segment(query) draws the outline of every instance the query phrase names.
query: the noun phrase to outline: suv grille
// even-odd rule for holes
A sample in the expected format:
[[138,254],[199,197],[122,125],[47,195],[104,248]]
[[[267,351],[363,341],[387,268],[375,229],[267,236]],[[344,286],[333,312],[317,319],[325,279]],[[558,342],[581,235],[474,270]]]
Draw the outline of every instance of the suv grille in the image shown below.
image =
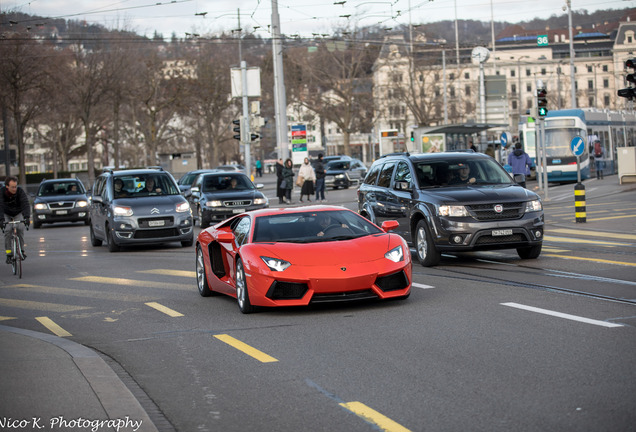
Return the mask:
[[57,202],[52,202],[48,203],[49,207],[52,210],[65,209],[70,209],[74,207],[75,202],[73,201],[55,201]]
[[507,203],[501,204],[503,208],[503,212],[497,213],[494,208],[497,204],[489,204],[467,205],[466,207],[473,217],[480,221],[500,220],[517,219],[521,218],[523,216],[524,206],[524,202],[514,202],[512,203]]
[[146,239],[163,238],[178,237],[180,234],[177,228],[170,228],[168,229],[163,229],[141,230],[136,230],[134,234],[134,239]]
[[240,200],[236,201],[224,201],[223,203],[225,207],[246,207],[251,205],[252,201],[250,200]]

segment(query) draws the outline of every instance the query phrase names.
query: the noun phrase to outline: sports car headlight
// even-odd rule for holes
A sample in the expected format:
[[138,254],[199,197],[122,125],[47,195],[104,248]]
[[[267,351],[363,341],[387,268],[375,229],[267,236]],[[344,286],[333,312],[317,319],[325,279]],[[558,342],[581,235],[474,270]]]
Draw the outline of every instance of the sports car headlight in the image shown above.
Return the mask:
[[283,260],[262,256],[261,257],[261,258],[269,268],[270,270],[275,271],[283,271],[288,268],[292,264],[288,262]]
[[438,213],[440,216],[461,217],[469,216],[468,212],[464,206],[454,205],[442,205],[438,207]]
[[37,203],[39,204],[35,204],[34,208],[36,209],[34,210],[46,210],[48,208],[47,204],[43,203]]
[[87,207],[88,204],[87,201],[83,200],[76,202],[76,207],[82,207],[80,208]]
[[269,203],[267,198],[255,198],[253,203],[256,205],[260,205]]
[[397,263],[398,262],[403,261],[404,258],[402,246],[398,246],[385,254],[385,258]]
[[210,200],[212,201],[207,201],[205,205],[207,206],[205,207],[219,207],[223,206],[222,201],[218,200]]
[[120,206],[116,206],[113,208],[113,212],[115,216],[132,216],[133,212],[132,208],[128,207]]
[[190,210],[190,206],[188,202],[184,202],[177,205],[176,210],[178,212],[186,212]]
[[531,201],[526,202],[526,207],[525,212],[541,211],[542,209],[542,204],[540,200],[536,199]]

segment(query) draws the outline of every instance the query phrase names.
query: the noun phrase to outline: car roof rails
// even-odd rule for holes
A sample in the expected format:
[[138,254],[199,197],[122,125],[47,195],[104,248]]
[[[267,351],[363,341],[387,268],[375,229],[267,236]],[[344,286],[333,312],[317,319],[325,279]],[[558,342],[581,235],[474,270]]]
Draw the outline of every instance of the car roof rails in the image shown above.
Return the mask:
[[113,169],[111,168],[105,167],[102,172],[104,173],[108,173],[112,174],[113,173]]
[[405,156],[409,157],[411,153],[407,152],[393,152],[395,153],[390,153],[380,156],[380,158],[391,156]]
[[164,171],[163,167],[159,166],[151,166],[147,167],[147,169],[151,169],[160,171]]

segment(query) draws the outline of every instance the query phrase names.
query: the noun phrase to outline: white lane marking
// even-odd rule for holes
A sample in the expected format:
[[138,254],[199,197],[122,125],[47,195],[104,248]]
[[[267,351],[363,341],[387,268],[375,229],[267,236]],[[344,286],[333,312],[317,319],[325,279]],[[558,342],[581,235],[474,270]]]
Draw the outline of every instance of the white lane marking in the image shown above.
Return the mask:
[[581,322],[600,326],[612,328],[617,327],[622,327],[625,325],[619,324],[611,323],[603,321],[586,318],[577,316],[544,309],[519,304],[515,303],[501,303],[501,305],[507,306],[520,309],[538,313]]
[[418,288],[425,289],[429,289],[434,288],[436,287],[428,285],[416,283],[412,283],[412,286]]

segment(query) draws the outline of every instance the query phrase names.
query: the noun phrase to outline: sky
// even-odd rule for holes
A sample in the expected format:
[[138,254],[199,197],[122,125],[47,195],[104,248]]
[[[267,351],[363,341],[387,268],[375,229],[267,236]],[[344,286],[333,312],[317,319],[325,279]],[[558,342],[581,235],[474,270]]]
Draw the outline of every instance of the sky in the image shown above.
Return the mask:
[[[141,35],[152,36],[156,30],[167,39],[174,33],[181,39],[190,34],[207,35],[233,31],[240,27],[247,31],[251,31],[264,38],[271,37],[272,8],[275,0],[0,0],[0,10],[4,12],[9,10],[47,17],[82,20],[114,29],[129,30]],[[490,22],[493,17],[495,21],[506,21],[512,23],[565,14],[566,0],[395,0],[391,1],[373,0],[277,0],[282,33],[288,36],[312,37],[318,35],[332,35],[336,29],[351,29],[374,25],[389,28],[410,24],[424,24],[443,20],[468,19]],[[635,8],[636,0],[571,0],[572,11],[584,9],[591,13],[596,10]]]

